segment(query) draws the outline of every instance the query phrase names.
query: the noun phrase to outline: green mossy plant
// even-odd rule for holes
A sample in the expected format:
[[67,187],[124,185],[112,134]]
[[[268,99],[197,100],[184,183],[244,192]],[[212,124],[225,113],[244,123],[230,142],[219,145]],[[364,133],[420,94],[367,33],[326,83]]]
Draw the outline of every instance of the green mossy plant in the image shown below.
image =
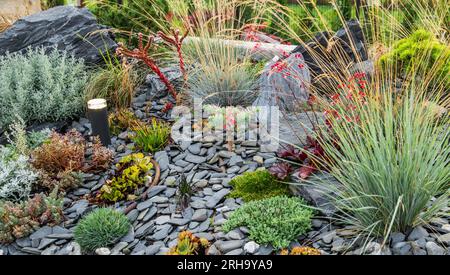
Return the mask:
[[[417,74],[425,78],[430,75],[434,76],[433,80],[437,82],[442,82],[445,87],[450,87],[450,46],[441,43],[431,32],[422,29],[416,31],[406,38],[397,41],[389,52],[380,57],[379,63],[384,67],[389,67],[391,66],[401,73],[410,73],[414,70],[417,70]],[[436,73],[429,73],[430,70],[435,70]]]
[[251,172],[247,172],[242,175],[236,177],[228,183],[233,187],[232,191],[229,195],[229,197],[236,198],[242,198],[246,202],[268,198],[283,195],[289,195],[289,189],[287,184],[279,181],[272,175],[266,170],[259,170]]
[[285,248],[300,235],[305,234],[311,227],[311,218],[314,212],[307,207],[301,199],[297,198],[289,198],[285,196],[279,196],[258,201],[253,201],[246,204],[232,213],[230,217],[223,226],[223,231],[228,232],[233,229],[241,226],[245,226],[249,228],[250,239],[260,244],[270,244],[277,249]]
[[127,234],[131,225],[127,217],[122,213],[110,208],[99,208],[82,218],[75,228],[74,235],[75,240],[81,247],[83,251],[91,252],[98,248],[105,247],[114,244],[122,237]]
[[109,202],[116,202],[125,199],[130,199],[134,197],[134,193],[139,187],[144,185],[148,180],[148,172],[153,168],[153,164],[151,162],[151,157],[145,156],[141,152],[123,157],[116,165],[118,171],[118,175],[104,185],[102,187],[99,194],[101,200]]

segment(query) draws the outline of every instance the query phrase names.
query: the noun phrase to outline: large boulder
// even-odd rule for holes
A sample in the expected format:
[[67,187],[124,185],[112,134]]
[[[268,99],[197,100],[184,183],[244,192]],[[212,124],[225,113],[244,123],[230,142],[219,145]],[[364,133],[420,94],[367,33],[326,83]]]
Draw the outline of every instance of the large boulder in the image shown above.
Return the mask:
[[356,19],[346,22],[346,27],[341,28],[336,33],[322,32],[318,33],[312,40],[294,49],[293,53],[301,54],[309,68],[311,74],[312,84],[326,92],[328,89],[331,78],[326,77],[327,74],[343,74],[347,73],[345,68],[352,67],[355,63],[359,63],[368,59],[368,56],[363,32],[359,23]]
[[263,72],[260,77],[260,92],[258,97],[253,104],[255,106],[277,106],[282,112],[286,111],[290,112],[294,111],[299,102],[304,102],[308,99],[309,95],[307,88],[310,81],[310,74],[303,58],[297,54],[293,53],[281,58],[276,57],[266,64]]
[[111,34],[104,30],[105,28],[97,23],[96,18],[85,8],[81,9],[71,6],[59,6],[54,8],[22,18],[17,21],[8,29],[4,32],[0,34],[0,55],[3,55],[7,52],[21,52],[26,51],[29,47],[33,48],[38,47],[55,47],[59,50],[64,50],[73,54],[78,58],[83,58],[87,64],[96,64],[103,61],[101,53],[113,50],[118,47]]

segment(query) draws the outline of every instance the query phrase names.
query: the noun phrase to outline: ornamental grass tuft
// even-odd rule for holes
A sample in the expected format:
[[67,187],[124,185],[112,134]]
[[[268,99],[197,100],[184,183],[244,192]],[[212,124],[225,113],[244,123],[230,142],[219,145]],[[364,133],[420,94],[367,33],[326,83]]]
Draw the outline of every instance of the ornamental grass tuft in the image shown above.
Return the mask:
[[77,225],[74,232],[75,241],[79,244],[84,251],[89,252],[95,251],[95,249],[112,245],[118,241],[122,237],[127,234],[131,225],[127,217],[122,213],[110,208],[100,208],[95,210],[83,218]]

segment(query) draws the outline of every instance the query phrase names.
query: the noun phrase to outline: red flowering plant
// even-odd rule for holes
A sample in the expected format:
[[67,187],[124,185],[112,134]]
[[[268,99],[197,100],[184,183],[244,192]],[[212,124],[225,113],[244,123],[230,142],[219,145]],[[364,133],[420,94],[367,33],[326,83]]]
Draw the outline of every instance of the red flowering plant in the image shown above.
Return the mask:
[[[325,138],[332,139],[337,151],[339,148],[339,143],[333,133],[333,126],[337,123],[360,123],[359,108],[366,105],[366,95],[367,83],[365,73],[356,72],[345,82],[338,84],[336,92],[330,96],[328,100],[321,102],[313,95],[308,98],[307,105],[313,110],[312,114],[317,114],[314,110],[316,105],[324,107],[323,112],[326,127],[319,127],[317,117],[311,118],[308,114],[307,116],[313,126],[312,131],[306,138],[306,143],[302,146],[296,147],[292,145],[287,145],[277,152],[278,157],[284,159],[285,162],[275,164],[269,171],[275,176],[283,180],[287,178],[286,171],[293,171],[294,176],[301,179],[307,179],[311,174],[320,169],[326,169],[324,165],[326,157],[322,143]],[[285,165],[281,166],[281,163],[287,162],[291,163],[287,169]],[[291,165],[300,167],[294,170]]]

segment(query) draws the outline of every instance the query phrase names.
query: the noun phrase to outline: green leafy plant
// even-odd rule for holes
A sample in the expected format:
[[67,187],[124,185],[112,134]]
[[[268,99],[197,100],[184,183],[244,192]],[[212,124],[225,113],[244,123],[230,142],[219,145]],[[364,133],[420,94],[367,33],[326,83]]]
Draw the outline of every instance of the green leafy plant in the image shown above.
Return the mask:
[[108,180],[102,187],[98,195],[101,200],[109,202],[116,202],[125,199],[133,199],[135,191],[141,186],[145,185],[149,181],[150,171],[153,167],[150,156],[145,156],[141,153],[136,153],[130,155],[124,156],[116,165],[118,175],[111,180]]
[[0,128],[4,128],[8,125],[14,122],[16,114],[20,114],[25,123],[59,121],[77,117],[84,109],[84,88],[87,81],[87,69],[82,60],[78,60],[64,52],[60,53],[55,48],[48,53],[43,49],[28,49],[26,54],[13,53],[0,56],[0,97],[2,104],[0,106]]
[[279,196],[257,201],[253,201],[245,204],[232,213],[230,217],[222,227],[227,232],[235,228],[246,225],[249,229],[250,238],[260,244],[271,244],[276,248],[285,248],[300,235],[306,233],[311,227],[311,219],[313,211],[305,206],[304,202],[298,198],[290,198],[283,196]]
[[283,195],[289,195],[289,189],[287,184],[279,181],[272,175],[266,170],[259,170],[251,172],[247,172],[242,175],[238,176],[231,180],[229,184],[233,187],[233,189],[229,196],[235,198],[242,198],[246,202],[268,198]]
[[422,29],[416,31],[406,38],[402,39],[395,43],[390,51],[382,56],[379,61],[382,66],[391,66],[400,71],[400,73],[407,73],[413,70],[418,70],[417,74],[422,76],[425,80],[429,79],[429,75],[433,76],[433,81],[442,82],[446,87],[450,87],[450,46],[442,43],[430,32]]
[[122,213],[110,208],[98,208],[81,219],[75,228],[74,235],[75,240],[85,252],[91,252],[98,248],[105,247],[112,245],[122,237],[127,234],[131,225],[127,217]]
[[8,243],[12,242],[16,239],[26,237],[41,226],[46,224],[53,225],[61,223],[63,219],[62,206],[62,199],[56,197],[56,193],[52,193],[48,197],[42,194],[38,194],[26,201],[18,203],[0,201],[0,243]]
[[117,29],[120,40],[124,41],[128,39],[130,33],[136,33],[140,32],[145,33],[155,32],[160,29],[158,27],[158,22],[153,21],[150,17],[165,18],[168,8],[165,0],[125,0],[121,1],[113,0],[87,0],[86,3],[89,10],[95,15],[101,25],[102,24]]
[[135,134],[131,138],[134,143],[145,152],[149,152],[154,153],[162,149],[168,143],[171,131],[170,126],[164,122],[157,120],[153,118],[150,125],[144,124],[140,124],[134,128]]

